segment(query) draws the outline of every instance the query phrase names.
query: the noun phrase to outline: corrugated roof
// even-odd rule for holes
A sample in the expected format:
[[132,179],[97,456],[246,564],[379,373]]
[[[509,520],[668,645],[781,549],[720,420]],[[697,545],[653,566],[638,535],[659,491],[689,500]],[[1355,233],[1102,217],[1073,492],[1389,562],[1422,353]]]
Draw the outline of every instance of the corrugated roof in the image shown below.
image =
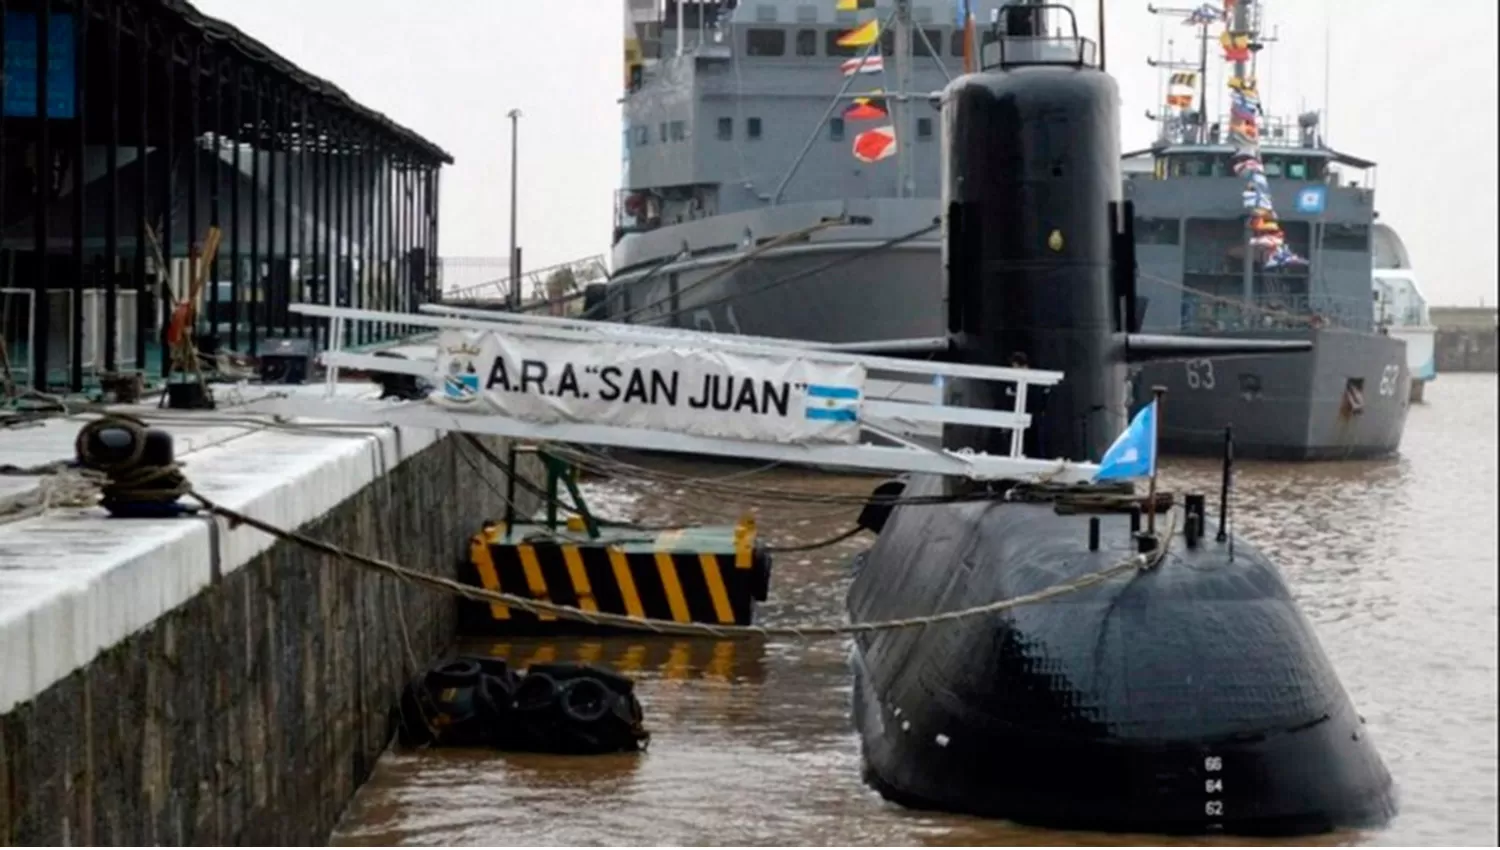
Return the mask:
[[453,157],[439,146],[412,130],[401,125],[382,113],[360,104],[332,82],[313,75],[229,23],[203,14],[186,0],[138,0],[147,10],[153,5],[202,32],[207,39],[231,48],[246,58],[285,75],[299,85],[330,103],[380,127],[425,154],[445,164],[453,164]]

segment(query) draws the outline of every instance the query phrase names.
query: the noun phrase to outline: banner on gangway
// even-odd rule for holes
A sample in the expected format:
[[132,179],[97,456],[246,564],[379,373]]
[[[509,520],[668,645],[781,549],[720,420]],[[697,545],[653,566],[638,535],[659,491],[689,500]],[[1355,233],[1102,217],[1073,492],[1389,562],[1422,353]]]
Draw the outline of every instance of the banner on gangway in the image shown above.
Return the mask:
[[733,353],[679,343],[653,345],[613,341],[576,342],[482,331],[446,330],[440,334],[433,403],[482,415],[495,414],[539,424],[574,423],[645,429],[709,437],[785,443],[856,443],[859,435],[860,411],[866,377],[863,365],[822,362],[802,358]]

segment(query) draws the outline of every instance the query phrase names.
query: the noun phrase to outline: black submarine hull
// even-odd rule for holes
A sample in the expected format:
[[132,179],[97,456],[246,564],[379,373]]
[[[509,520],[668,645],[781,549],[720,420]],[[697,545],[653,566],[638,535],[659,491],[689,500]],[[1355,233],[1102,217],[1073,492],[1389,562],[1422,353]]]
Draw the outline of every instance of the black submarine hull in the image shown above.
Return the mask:
[[[1211,535],[1190,550],[1180,533],[1157,568],[995,615],[861,637],[855,641],[853,719],[861,738],[867,782],[896,803],[1057,828],[1166,833],[1305,834],[1381,824],[1396,811],[1391,778],[1309,625],[1274,566],[1244,541],[1217,543]],[[1128,515],[1102,515],[1099,550],[1088,551],[1088,516],[1057,514],[1051,504],[966,502],[895,507],[852,584],[848,605],[853,622],[958,610],[1045,589],[1117,563],[1135,553]],[[944,492],[938,478],[912,479],[904,494],[926,496]]]

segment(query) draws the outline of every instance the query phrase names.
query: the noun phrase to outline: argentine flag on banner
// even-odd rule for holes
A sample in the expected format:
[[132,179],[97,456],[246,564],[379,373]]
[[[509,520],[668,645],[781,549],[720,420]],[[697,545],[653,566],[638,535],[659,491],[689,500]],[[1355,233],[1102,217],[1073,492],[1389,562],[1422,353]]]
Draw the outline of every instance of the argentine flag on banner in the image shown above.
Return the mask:
[[1105,453],[1094,481],[1125,480],[1150,477],[1155,472],[1157,441],[1157,402],[1153,401],[1138,413]]

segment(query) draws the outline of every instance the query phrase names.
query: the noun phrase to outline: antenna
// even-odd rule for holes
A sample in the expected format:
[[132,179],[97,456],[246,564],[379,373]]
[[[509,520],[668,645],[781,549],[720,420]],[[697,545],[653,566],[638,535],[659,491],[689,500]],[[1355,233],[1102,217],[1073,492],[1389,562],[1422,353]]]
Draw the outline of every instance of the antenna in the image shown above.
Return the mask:
[[[1197,141],[1201,142],[1205,141],[1208,128],[1207,111],[1208,29],[1210,21],[1198,24],[1198,38],[1201,43],[1198,62],[1193,62],[1174,60],[1170,52],[1165,62],[1147,58],[1147,64],[1153,67],[1170,70],[1191,70],[1197,73],[1199,86],[1197,111],[1198,119]],[[1200,12],[1197,8],[1163,7],[1148,4],[1147,9],[1152,14],[1191,19],[1195,13]],[[1169,40],[1167,44],[1172,45],[1173,40]]]
[[1324,85],[1322,132],[1325,143],[1329,136],[1329,125],[1328,116],[1331,104],[1331,10],[1334,0],[1325,0],[1325,29],[1324,72],[1325,76]]
[[1228,541],[1230,548],[1229,554],[1232,561],[1233,555],[1233,544],[1229,526],[1229,506],[1232,481],[1233,453],[1233,439],[1232,426],[1226,426],[1224,434],[1224,447],[1222,463],[1219,521],[1219,525],[1216,537],[1217,542],[1222,543]]

